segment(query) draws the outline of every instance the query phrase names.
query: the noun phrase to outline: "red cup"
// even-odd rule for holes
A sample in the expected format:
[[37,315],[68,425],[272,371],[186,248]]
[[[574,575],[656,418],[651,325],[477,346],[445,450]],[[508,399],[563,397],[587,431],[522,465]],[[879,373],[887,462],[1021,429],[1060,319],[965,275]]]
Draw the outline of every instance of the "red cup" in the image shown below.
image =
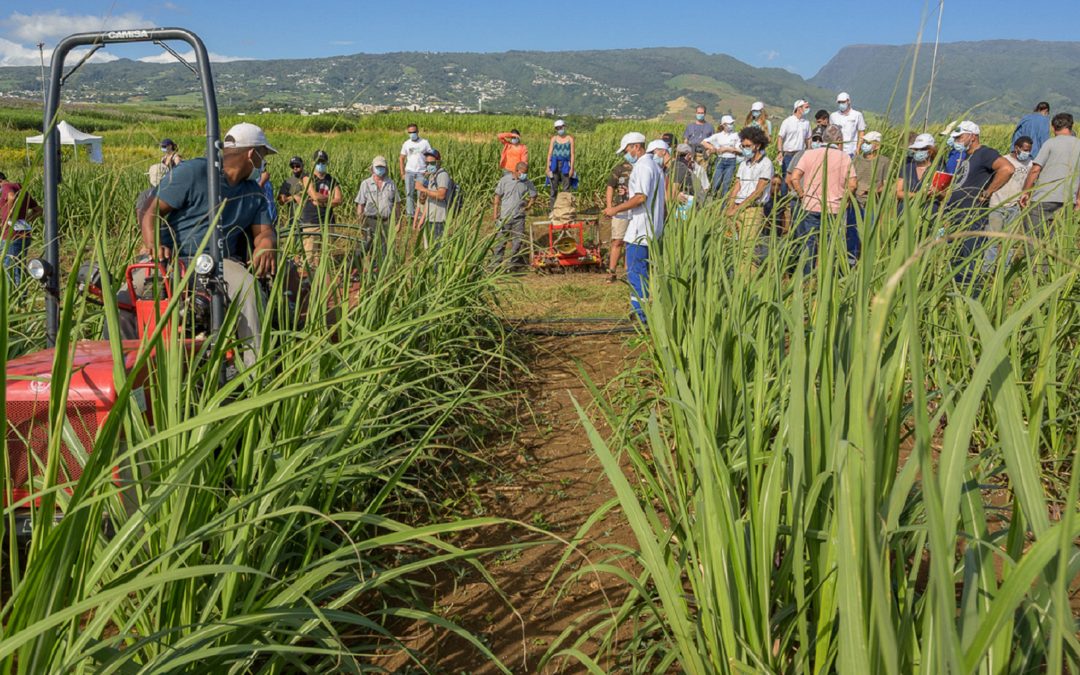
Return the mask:
[[936,171],[932,179],[932,189],[939,192],[944,191],[949,187],[953,179],[954,174],[941,171]]

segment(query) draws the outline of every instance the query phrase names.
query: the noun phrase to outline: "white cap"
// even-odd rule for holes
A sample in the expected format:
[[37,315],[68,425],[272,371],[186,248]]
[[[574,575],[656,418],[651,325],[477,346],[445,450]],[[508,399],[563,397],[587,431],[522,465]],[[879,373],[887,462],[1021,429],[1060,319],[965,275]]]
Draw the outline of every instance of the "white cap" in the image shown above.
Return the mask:
[[875,142],[880,143],[883,137],[881,133],[877,131],[871,131],[864,134],[864,141],[869,142]]
[[561,119],[559,119],[554,122],[554,127],[557,128],[565,126],[565,121]]
[[972,134],[977,136],[981,134],[980,126],[969,120],[966,120],[959,123],[953,131],[952,136],[955,137],[965,133]]
[[760,101],[755,101],[751,107],[751,111],[760,111],[764,109],[764,103]]
[[797,110],[804,106],[810,105],[807,101],[802,99],[799,99],[794,102],[792,109]]
[[630,144],[646,144],[646,138],[643,134],[636,132],[630,132],[623,136],[620,142],[620,147],[617,153],[623,153]]
[[730,115],[724,115],[721,119],[721,124],[735,124],[735,119]]
[[265,148],[270,155],[278,153],[268,142],[263,129],[253,123],[243,122],[235,125],[226,132],[223,141],[223,148]]
[[836,102],[850,101],[850,95],[846,92],[842,92],[837,95]]
[[918,150],[936,146],[935,140],[932,134],[924,133],[918,135],[908,147],[913,150]]
[[388,165],[386,158],[382,155],[378,155],[373,158],[372,163],[372,167],[382,167],[386,168]]
[[655,150],[663,150],[670,153],[670,147],[667,143],[662,140],[655,140],[650,142],[646,148],[646,152],[651,153]]

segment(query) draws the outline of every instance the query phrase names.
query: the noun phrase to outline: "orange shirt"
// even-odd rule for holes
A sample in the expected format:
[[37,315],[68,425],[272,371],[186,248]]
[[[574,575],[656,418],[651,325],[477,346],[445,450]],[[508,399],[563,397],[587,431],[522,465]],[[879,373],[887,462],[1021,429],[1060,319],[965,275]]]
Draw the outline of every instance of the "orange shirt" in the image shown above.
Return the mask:
[[511,143],[512,133],[499,133],[498,138],[503,145],[500,160],[500,168],[507,171],[511,171],[515,169],[516,165],[520,162],[528,163],[528,150],[527,146],[521,143],[515,144]]

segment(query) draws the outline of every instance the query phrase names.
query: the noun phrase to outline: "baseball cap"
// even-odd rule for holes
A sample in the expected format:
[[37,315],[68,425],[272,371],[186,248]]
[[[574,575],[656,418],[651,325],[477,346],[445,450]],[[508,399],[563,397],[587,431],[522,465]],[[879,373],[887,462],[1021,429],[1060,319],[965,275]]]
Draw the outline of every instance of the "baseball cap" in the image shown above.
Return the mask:
[[386,168],[388,165],[386,158],[382,155],[378,155],[373,158],[372,163],[372,167],[382,167]]
[[969,120],[966,120],[959,123],[953,132],[952,136],[958,136],[961,134],[967,133],[980,136],[981,132],[980,126]]
[[735,119],[730,115],[724,115],[721,119],[721,124],[735,124]]
[[253,123],[243,122],[235,125],[226,132],[223,143],[223,148],[265,148],[270,155],[278,153],[268,142],[263,129]]
[[908,147],[913,150],[918,150],[936,146],[933,134],[923,133],[916,136],[913,142]]
[[323,150],[319,150],[314,153],[313,158],[313,162],[329,162],[328,154]]
[[433,148],[431,148],[423,153],[425,157],[429,156],[434,158],[438,161],[441,161],[441,155],[439,151]]
[[850,100],[850,95],[846,92],[840,92],[836,97],[837,102],[848,101]]
[[559,119],[554,122],[554,127],[557,128],[565,126],[565,121],[561,119]]
[[630,144],[646,144],[646,137],[642,134],[638,132],[630,132],[623,136],[620,142],[620,147],[617,153],[623,153]]
[[164,148],[170,146],[176,146],[176,143],[172,139],[168,138],[163,138],[160,143],[160,147]]
[[289,166],[292,167],[297,167],[295,166],[303,167],[304,163],[301,157],[297,156],[293,156],[289,161]]
[[690,145],[685,143],[679,143],[676,149],[677,154],[684,155],[691,154],[693,151]]
[[667,143],[662,140],[655,140],[650,142],[646,148],[646,152],[652,153],[655,150],[659,150],[670,151],[670,147]]
[[801,99],[797,99],[794,103],[791,110],[797,110],[802,107],[809,105],[808,101]]
[[759,111],[764,109],[764,103],[760,101],[755,101],[751,107],[751,111]]
[[881,133],[877,131],[869,131],[864,136],[864,140],[868,142],[875,142],[880,143],[883,137]]

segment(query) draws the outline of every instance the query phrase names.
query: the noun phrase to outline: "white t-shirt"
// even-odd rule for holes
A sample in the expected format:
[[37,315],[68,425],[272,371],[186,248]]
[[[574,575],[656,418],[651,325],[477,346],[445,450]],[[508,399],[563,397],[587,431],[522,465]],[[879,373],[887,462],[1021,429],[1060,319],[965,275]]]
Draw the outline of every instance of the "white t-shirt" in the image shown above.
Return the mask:
[[851,108],[847,113],[835,111],[830,114],[830,123],[840,127],[843,133],[844,144],[843,145],[843,151],[851,157],[857,152],[858,140],[858,132],[866,131],[866,124],[862,113]]
[[[714,148],[729,147],[739,147],[741,143],[739,136],[737,132],[732,132],[720,131],[705,139],[704,143],[707,143]],[[736,157],[735,153],[729,152],[719,153],[720,158],[728,159]]]
[[412,173],[421,173],[425,171],[425,164],[424,153],[432,149],[428,141],[421,137],[418,141],[407,140],[403,143],[400,154],[406,157],[405,170]]
[[757,189],[759,180],[763,179],[767,181],[765,189],[756,203],[765,203],[769,199],[771,191],[771,180],[774,174],[773,163],[764,155],[759,161],[755,162],[744,161],[739,164],[736,173],[736,178],[738,182],[737,191],[734,200],[736,204],[740,204],[744,201]]
[[796,152],[806,148],[806,141],[811,137],[811,128],[809,120],[804,118],[800,119],[793,114],[785,119],[781,125],[778,134],[782,144],[781,148],[783,152]]
[[665,206],[665,181],[662,171],[649,157],[643,155],[634,164],[628,183],[628,197],[645,194],[646,202],[642,205],[624,212],[629,221],[624,238],[624,242],[648,246],[650,238],[661,236]]

